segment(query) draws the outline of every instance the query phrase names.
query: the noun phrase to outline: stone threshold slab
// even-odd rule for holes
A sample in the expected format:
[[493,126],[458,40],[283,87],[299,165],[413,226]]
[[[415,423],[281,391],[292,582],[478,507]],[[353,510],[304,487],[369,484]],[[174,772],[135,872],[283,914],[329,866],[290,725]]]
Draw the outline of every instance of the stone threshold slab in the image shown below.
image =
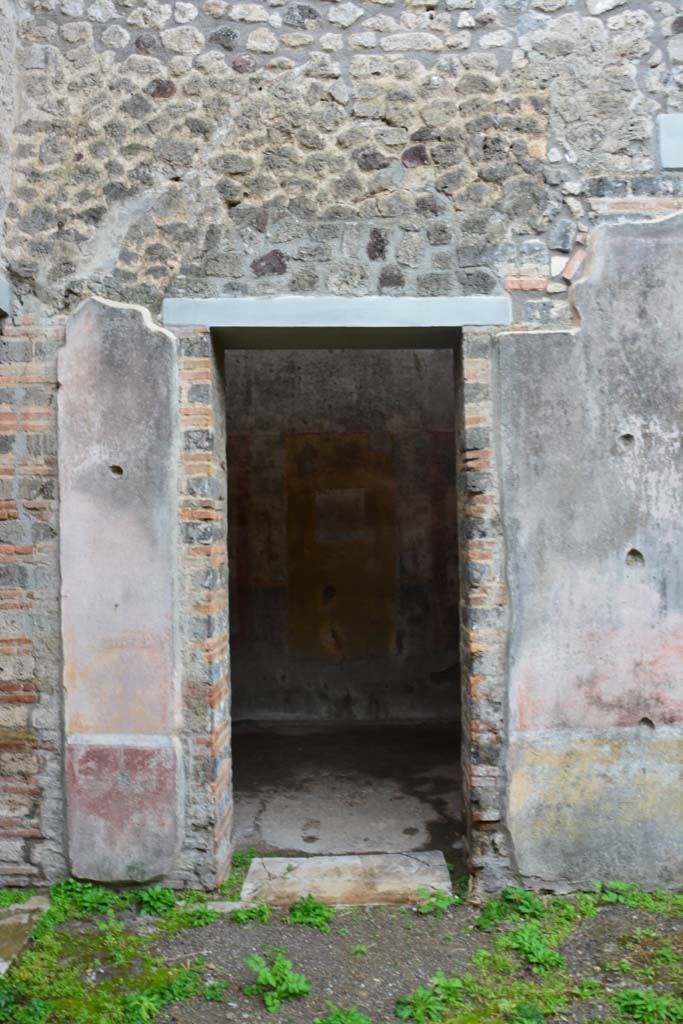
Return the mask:
[[4,975],[13,961],[24,949],[29,941],[38,916],[49,908],[49,897],[38,895],[25,903],[13,905],[3,910],[0,914],[0,976]]
[[451,883],[445,857],[438,851],[404,854],[382,854],[323,856],[304,858],[260,858],[252,861],[241,892],[241,899],[246,902],[263,901],[272,905],[287,906],[310,893],[317,899],[330,905],[374,905],[412,903],[420,900],[418,889],[451,891]]

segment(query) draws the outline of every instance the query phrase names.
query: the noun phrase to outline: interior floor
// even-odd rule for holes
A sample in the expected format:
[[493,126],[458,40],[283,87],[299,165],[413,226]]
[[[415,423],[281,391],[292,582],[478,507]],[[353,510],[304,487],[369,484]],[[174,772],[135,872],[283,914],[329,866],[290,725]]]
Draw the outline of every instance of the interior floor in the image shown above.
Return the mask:
[[458,726],[417,724],[350,726],[271,724],[238,724],[233,731],[235,818],[234,830],[236,849],[256,848],[260,853],[303,854],[389,853],[443,850],[447,860],[457,859],[462,831],[462,807]]

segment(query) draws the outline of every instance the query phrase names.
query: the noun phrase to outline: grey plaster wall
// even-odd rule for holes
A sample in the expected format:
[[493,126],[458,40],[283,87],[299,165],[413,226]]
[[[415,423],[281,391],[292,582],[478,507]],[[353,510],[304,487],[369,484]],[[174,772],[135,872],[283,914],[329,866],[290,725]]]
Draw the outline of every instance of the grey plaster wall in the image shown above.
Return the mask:
[[582,327],[573,333],[511,333],[498,337],[495,381],[503,506],[512,615],[509,662],[508,821],[519,871],[526,880],[569,884],[614,877],[667,885],[679,884],[683,865],[683,797],[680,785],[683,756],[683,581],[679,564],[683,541],[683,294],[677,284],[683,271],[683,218],[679,215],[647,225],[624,224],[596,232],[583,280],[575,286],[574,298]]
[[226,356],[230,528],[231,646],[234,719],[457,720],[459,712],[457,524],[455,510],[455,465],[453,351],[299,351],[230,351]]

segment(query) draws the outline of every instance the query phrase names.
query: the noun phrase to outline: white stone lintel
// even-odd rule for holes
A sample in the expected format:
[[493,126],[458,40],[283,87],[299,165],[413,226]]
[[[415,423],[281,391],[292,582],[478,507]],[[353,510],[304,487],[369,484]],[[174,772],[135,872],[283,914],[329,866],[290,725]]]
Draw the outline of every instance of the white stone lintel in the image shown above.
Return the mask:
[[0,315],[11,315],[12,309],[12,290],[10,282],[7,276],[0,272]]
[[668,113],[658,115],[657,122],[657,132],[660,164],[663,169],[683,169],[683,113]]
[[233,297],[213,298],[167,298],[163,301],[161,319],[166,326],[173,327],[306,328],[374,328],[410,328],[476,326],[508,326],[511,322],[511,305],[508,295],[471,295],[447,297],[396,297],[378,296],[356,297],[324,296]]

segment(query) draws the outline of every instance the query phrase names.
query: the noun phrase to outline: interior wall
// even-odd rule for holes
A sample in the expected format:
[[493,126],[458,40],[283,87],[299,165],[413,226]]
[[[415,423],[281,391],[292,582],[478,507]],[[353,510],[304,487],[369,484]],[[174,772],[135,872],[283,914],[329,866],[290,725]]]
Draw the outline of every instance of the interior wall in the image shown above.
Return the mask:
[[289,351],[229,351],[226,358],[231,646],[234,720],[440,720],[458,718],[459,691],[453,351]]

